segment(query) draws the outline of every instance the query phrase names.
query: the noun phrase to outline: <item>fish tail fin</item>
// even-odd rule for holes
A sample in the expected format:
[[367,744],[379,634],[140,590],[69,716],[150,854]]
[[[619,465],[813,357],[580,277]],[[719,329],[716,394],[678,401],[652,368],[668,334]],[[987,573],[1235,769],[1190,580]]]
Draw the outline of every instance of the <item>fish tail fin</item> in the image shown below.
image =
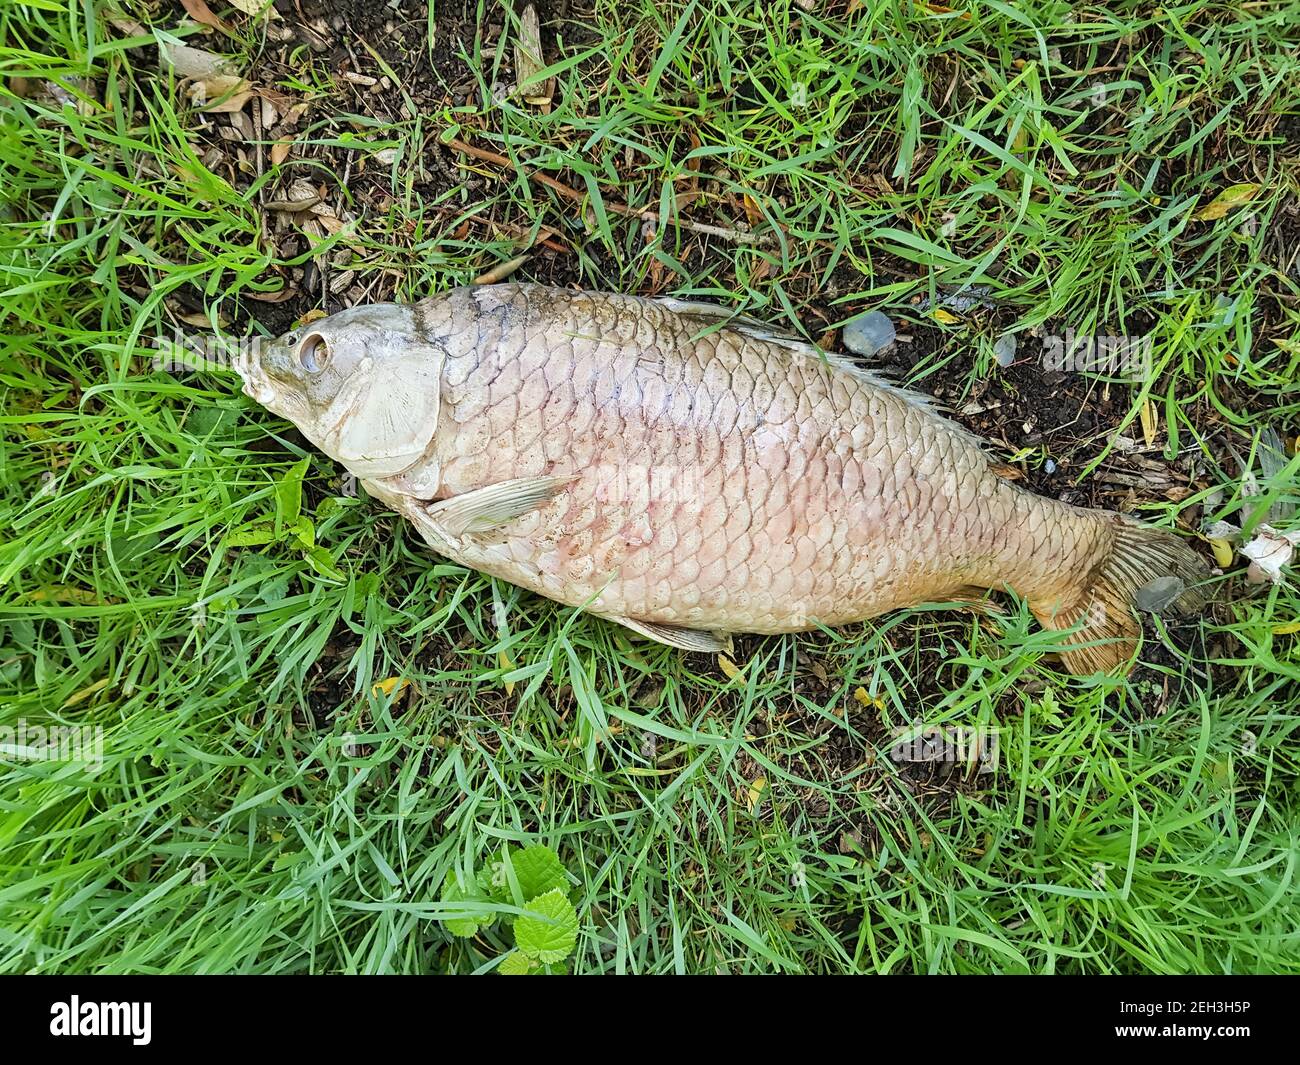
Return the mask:
[[1134,653],[1142,627],[1134,610],[1140,590],[1160,587],[1152,583],[1168,577],[1161,607],[1188,614],[1202,609],[1210,599],[1204,586],[1210,572],[1207,564],[1181,538],[1167,531],[1141,525],[1114,514],[1102,519],[1110,523],[1114,534],[1105,556],[1082,581],[1074,600],[1045,606],[1030,601],[1031,608],[1044,628],[1069,631],[1062,657],[1067,669],[1074,674],[1106,673],[1126,666]]

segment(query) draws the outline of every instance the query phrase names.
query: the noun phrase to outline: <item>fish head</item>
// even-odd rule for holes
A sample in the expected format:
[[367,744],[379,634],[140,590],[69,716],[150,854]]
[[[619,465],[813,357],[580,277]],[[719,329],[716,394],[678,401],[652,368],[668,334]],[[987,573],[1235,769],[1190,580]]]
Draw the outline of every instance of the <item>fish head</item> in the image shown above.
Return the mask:
[[415,328],[411,306],[379,304],[352,308],[296,328],[274,340],[254,347],[237,364],[245,393],[270,410],[292,421],[314,445],[349,469],[355,476],[376,479],[400,474],[419,462],[429,449],[437,428],[443,349],[423,331]]

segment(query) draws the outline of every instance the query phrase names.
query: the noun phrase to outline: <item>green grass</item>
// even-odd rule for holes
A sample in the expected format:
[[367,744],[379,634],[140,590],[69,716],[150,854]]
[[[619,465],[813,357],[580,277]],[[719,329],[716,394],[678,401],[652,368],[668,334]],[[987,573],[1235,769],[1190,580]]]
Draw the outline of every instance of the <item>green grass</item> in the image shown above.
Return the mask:
[[[1293,578],[1262,591],[1234,578],[1186,666],[1153,665],[1134,683],[1071,680],[1041,660],[1051,643],[1014,611],[1001,636],[961,615],[914,610],[848,632],[760,641],[738,678],[431,557],[388,512],[341,494],[332,463],[312,453],[303,506],[342,580],[329,579],[293,541],[235,548],[227,534],[242,522],[293,515],[291,470],[306,453],[294,431],[241,396],[231,375],[156,372],[147,338],[172,334],[171,296],[189,292],[217,319],[241,292],[277,286],[278,251],[264,239],[258,203],[279,175],[228,177],[205,168],[198,119],[144,42],[111,28],[98,4],[40,0],[0,6],[0,464],[0,722],[102,727],[103,764],[0,759],[0,972],[474,972],[492,968],[507,938],[449,936],[440,891],[449,868],[480,868],[505,841],[548,841],[578,879],[578,972],[1300,972],[1298,733],[1300,729],[1300,599]],[[1197,486],[1187,499],[1136,497],[1138,511],[1163,521],[1194,504],[1238,524],[1298,505],[1297,458],[1248,496],[1235,463],[1268,426],[1294,435],[1300,413],[1296,238],[1300,4],[997,3],[938,6],[814,4],[599,2],[594,17],[554,27],[555,104],[549,115],[491,95],[509,49],[478,39],[466,54],[479,85],[469,103],[381,121],[330,92],[330,65],[305,49],[280,90],[319,101],[298,134],[326,160],[397,147],[392,204],[359,207],[357,232],[332,243],[362,281],[384,274],[401,299],[459,284],[520,253],[516,235],[551,227],[571,246],[567,266],[589,286],[709,296],[819,332],[868,306],[922,323],[908,301],[944,286],[989,285],[1003,317],[952,323],[917,373],[920,388],[944,364],[986,376],[998,331],[1066,322],[1078,333],[1151,332],[1155,371],[1138,386],[1116,385],[1134,435],[1149,399],[1167,457],[1193,457]],[[923,721],[1001,730],[997,773],[921,786],[888,761],[888,729]],[[472,160],[451,188],[423,179],[449,131],[587,192],[585,207]],[[761,217],[762,243],[736,243],[617,215],[612,200],[672,215],[702,163],[682,215],[723,226]],[[1254,201],[1217,222],[1190,217],[1229,184],[1259,184]],[[266,45],[257,26],[233,13],[236,38],[201,41],[249,60]],[[177,12],[123,3],[132,17],[175,33]],[[34,89],[48,78],[73,97],[65,106]],[[429,46],[445,48],[444,14],[435,9]],[[1238,301],[1230,324],[1214,308],[1219,295]],[[373,686],[391,676],[411,683],[387,695]]]

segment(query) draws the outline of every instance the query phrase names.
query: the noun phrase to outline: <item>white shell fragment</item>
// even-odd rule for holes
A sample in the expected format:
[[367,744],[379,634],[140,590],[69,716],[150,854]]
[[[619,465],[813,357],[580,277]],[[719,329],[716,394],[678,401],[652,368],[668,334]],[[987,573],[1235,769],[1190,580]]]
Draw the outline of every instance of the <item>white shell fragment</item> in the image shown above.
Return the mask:
[[1241,554],[1249,560],[1248,577],[1258,583],[1266,579],[1279,584],[1282,579],[1282,569],[1291,562],[1295,546],[1300,542],[1300,529],[1283,533],[1265,524],[1257,526],[1255,538],[1239,549]]
[[[1239,553],[1250,562],[1246,575],[1251,582],[1260,583],[1267,580],[1273,583],[1280,583],[1283,577],[1283,568],[1291,562],[1296,546],[1300,544],[1300,528],[1282,532],[1267,524],[1262,523],[1256,527],[1254,538],[1238,548]],[[1242,538],[1242,529],[1226,521],[1216,521],[1205,529],[1204,535],[1208,538],[1231,542]]]

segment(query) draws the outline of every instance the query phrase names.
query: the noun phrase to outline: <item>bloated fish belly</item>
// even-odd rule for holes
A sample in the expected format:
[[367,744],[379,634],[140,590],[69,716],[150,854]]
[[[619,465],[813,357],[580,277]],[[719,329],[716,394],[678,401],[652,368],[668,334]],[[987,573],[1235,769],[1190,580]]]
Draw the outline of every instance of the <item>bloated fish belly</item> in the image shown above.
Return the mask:
[[626,456],[620,444],[623,437],[599,442],[604,461],[582,466],[584,455],[559,457],[542,468],[546,474],[576,477],[549,504],[487,535],[471,539],[456,551],[461,562],[593,613],[698,628],[777,633],[843,623],[891,609],[887,552],[872,549],[872,539],[889,537],[879,497],[859,490],[872,474],[851,461],[852,475],[828,478],[828,465],[842,472],[846,462],[831,452],[793,463],[762,456],[757,441],[739,439],[733,462],[725,461],[726,446],[716,447],[717,461],[701,464],[699,447],[667,456]]

